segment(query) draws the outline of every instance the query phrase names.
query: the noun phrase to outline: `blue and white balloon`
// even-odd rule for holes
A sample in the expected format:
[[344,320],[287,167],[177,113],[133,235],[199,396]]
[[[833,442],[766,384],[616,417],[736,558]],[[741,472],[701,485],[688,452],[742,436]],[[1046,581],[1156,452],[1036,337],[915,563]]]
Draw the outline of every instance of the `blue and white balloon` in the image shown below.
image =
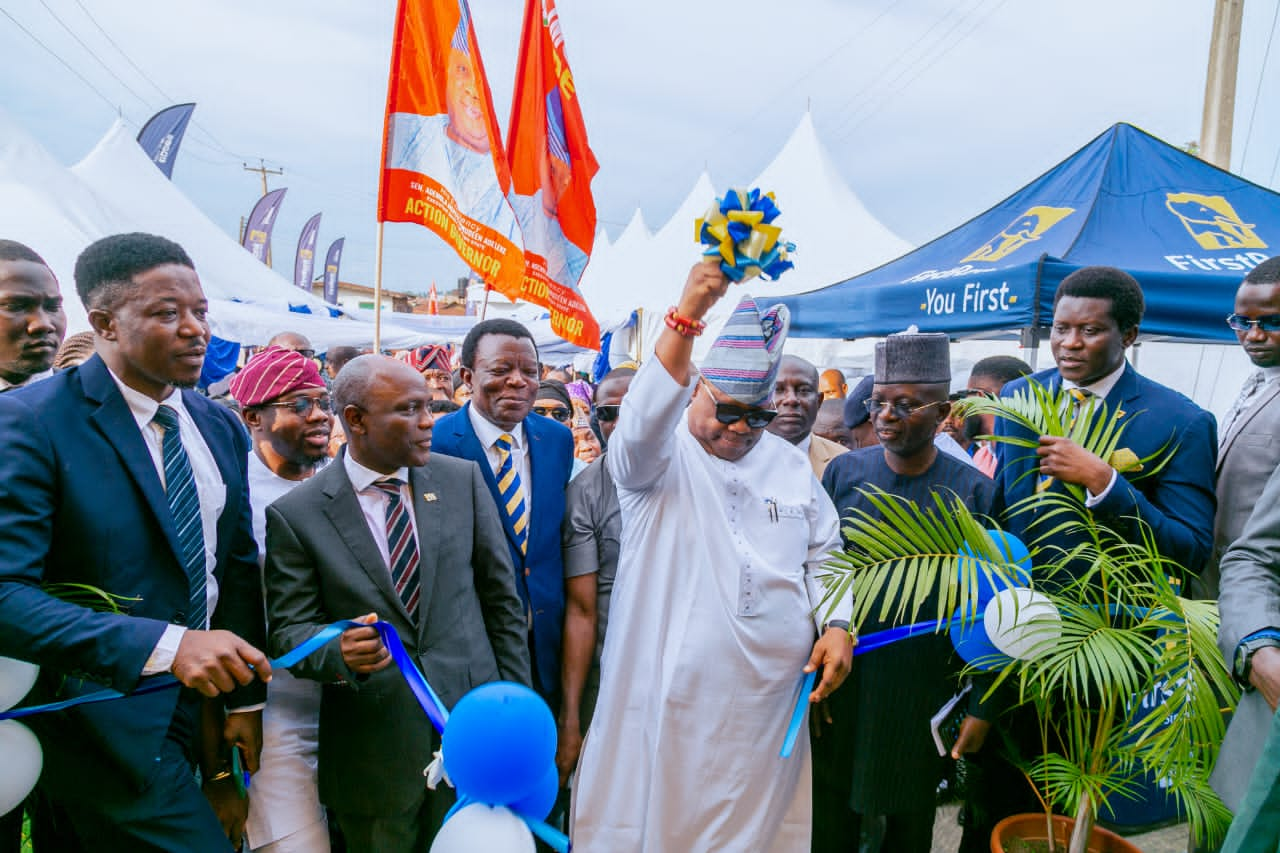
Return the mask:
[[0,763],[0,815],[6,814],[18,807],[34,788],[42,771],[43,761],[42,749],[36,736],[25,726],[14,720],[0,721],[0,756],[4,757]]
[[432,843],[429,853],[535,853],[535,845],[532,834],[523,820],[505,807],[474,803],[462,808],[448,818]]
[[1025,588],[1013,588],[998,592],[987,605],[983,619],[987,635],[994,646],[1006,655],[1019,660],[1034,660],[1047,654],[1062,634],[1061,615],[1051,601],[1044,594]]

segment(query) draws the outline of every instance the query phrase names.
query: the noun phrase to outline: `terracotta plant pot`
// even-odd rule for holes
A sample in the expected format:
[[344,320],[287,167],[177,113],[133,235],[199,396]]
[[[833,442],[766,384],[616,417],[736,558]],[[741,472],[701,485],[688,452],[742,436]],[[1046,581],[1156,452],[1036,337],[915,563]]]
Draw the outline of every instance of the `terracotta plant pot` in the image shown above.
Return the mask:
[[[1013,840],[1046,841],[1046,821],[1043,813],[1013,815],[999,822],[993,830],[991,840],[991,853],[1006,853],[1008,844]],[[1095,826],[1088,847],[1089,853],[1143,853],[1139,847],[1110,831]],[[1074,823],[1073,819],[1056,815],[1053,817],[1055,841],[1060,844],[1060,850],[1065,853]]]

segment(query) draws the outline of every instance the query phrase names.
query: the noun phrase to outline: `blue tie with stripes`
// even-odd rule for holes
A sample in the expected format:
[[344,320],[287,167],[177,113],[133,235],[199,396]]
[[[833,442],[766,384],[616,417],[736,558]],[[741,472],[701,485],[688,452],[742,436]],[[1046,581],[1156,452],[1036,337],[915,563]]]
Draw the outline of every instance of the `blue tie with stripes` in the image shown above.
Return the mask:
[[160,405],[152,421],[163,429],[162,447],[166,494],[177,534],[180,552],[189,583],[190,602],[187,626],[201,630],[207,627],[206,557],[198,493],[187,453],[181,442],[177,412],[170,406]]
[[504,511],[511,520],[521,554],[527,553],[528,528],[528,505],[520,476],[514,465],[512,450],[513,445],[511,435],[503,433],[493,444],[499,450],[500,462],[496,477]]

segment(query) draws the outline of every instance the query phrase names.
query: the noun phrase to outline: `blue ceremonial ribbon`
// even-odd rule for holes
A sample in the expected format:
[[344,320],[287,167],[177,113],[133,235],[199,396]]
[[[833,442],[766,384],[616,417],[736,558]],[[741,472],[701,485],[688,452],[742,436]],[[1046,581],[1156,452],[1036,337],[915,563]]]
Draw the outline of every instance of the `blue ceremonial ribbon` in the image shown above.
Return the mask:
[[801,729],[808,703],[808,697],[813,688],[817,672],[813,671],[804,675],[800,687],[793,712],[789,721],[780,753],[780,758],[789,758],[793,751]]
[[[513,809],[508,805],[506,807],[523,820],[532,833],[559,853],[570,853],[572,846],[568,836],[552,827],[544,821],[535,819],[518,811]],[[455,803],[445,815],[442,824],[446,823],[458,812],[470,805],[482,802],[459,792]]]
[[[391,622],[378,621],[373,624],[413,694],[436,729],[442,733],[449,713],[411,658]],[[56,702],[20,708],[0,713],[0,720],[18,719],[39,714],[64,710],[76,706],[147,694],[181,686],[171,674],[148,679],[128,695],[109,688]],[[342,620],[326,626],[306,641],[284,655],[271,661],[272,668],[287,668],[296,664],[318,650],[350,628],[369,627],[363,623],[350,620]]]

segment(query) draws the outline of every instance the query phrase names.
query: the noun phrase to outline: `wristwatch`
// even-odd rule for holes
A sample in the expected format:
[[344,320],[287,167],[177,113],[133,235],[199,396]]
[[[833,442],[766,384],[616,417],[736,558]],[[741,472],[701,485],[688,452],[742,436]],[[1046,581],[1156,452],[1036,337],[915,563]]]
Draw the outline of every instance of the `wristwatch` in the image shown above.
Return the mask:
[[1268,628],[1249,635],[1242,640],[1236,648],[1233,663],[1233,674],[1238,683],[1246,688],[1250,687],[1250,674],[1252,657],[1259,649],[1267,647],[1280,647],[1280,630]]

